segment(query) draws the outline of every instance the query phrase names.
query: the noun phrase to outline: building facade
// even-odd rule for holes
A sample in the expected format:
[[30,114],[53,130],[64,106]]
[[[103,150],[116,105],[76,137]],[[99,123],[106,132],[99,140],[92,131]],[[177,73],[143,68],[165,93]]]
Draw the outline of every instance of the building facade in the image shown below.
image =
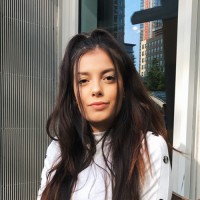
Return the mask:
[[0,78],[0,157],[0,200],[30,200],[35,199],[40,180],[40,175],[47,145],[49,141],[45,132],[45,124],[48,116],[51,111],[55,96],[55,87],[57,79],[57,47],[57,34],[58,28],[57,24],[58,16],[58,1],[39,1],[37,2],[28,0],[15,2],[11,0],[1,1],[0,12],[1,29],[0,46],[1,57]]
[[68,40],[73,35],[78,32],[78,21],[74,13],[78,14],[78,1],[61,1],[57,0],[49,1],[40,1],[24,0],[20,1],[4,0],[0,2],[0,58],[0,156],[0,200],[35,200],[40,183],[40,176],[44,161],[46,150],[49,143],[45,128],[47,118],[53,108],[57,89],[57,74],[59,64]]
[[107,30],[122,44],[124,43],[124,26],[125,6],[125,0],[109,0],[111,1],[103,0],[99,1],[95,0],[79,0],[80,8],[80,17],[79,32],[90,31],[95,28],[97,27],[99,28],[103,28]]
[[80,6],[79,27],[79,32],[88,32],[92,30],[97,27],[100,28],[106,29],[108,31],[114,36],[116,40],[120,42],[120,43],[130,56],[133,62],[134,62],[134,55],[133,47],[136,45],[132,44],[128,44],[124,43],[124,31],[125,23],[124,25],[125,9],[125,0],[113,0],[109,1],[103,0],[99,1],[95,0],[91,0],[83,1],[85,0],[80,0],[79,2]]
[[161,34],[154,37],[150,38],[146,40],[141,41],[140,48],[140,67],[139,72],[142,77],[145,77],[148,71],[149,68],[152,67],[153,61],[154,60],[156,59],[159,65],[162,69],[164,72],[165,60],[164,62],[163,47],[163,35]]
[[[162,20],[158,20],[154,21],[146,22],[140,25],[141,30],[140,33],[140,57],[139,72],[142,77],[146,76],[147,73],[149,68],[151,67],[153,59],[157,59],[159,64],[163,69],[164,71],[164,60],[163,49],[163,45],[162,40],[163,42],[162,27]],[[160,6],[161,4],[160,0],[141,0],[141,10],[149,9],[155,7]]]
[[125,43],[124,42],[124,47],[126,52],[127,52],[133,63],[135,64],[134,50],[134,48],[135,44]]

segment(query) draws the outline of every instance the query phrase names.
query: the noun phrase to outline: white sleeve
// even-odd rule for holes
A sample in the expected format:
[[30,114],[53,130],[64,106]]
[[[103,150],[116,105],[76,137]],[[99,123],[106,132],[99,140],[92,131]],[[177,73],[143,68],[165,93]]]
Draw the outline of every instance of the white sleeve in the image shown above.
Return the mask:
[[146,166],[145,179],[144,185],[141,192],[141,200],[171,200],[172,193],[171,186],[171,168],[167,145],[163,137],[161,136],[157,136],[153,134],[149,131],[147,134],[147,142],[150,160],[151,165],[151,169],[149,165],[146,158],[144,158]]
[[[59,161],[60,157],[60,150],[58,142],[54,141],[52,141],[48,147],[47,149],[46,156],[44,162],[44,166],[41,175],[41,182],[40,187],[38,191],[37,200],[40,200],[41,198],[42,192],[43,192],[45,188],[47,183],[47,179],[48,173],[57,162]],[[52,173],[50,179],[53,177],[54,173]]]

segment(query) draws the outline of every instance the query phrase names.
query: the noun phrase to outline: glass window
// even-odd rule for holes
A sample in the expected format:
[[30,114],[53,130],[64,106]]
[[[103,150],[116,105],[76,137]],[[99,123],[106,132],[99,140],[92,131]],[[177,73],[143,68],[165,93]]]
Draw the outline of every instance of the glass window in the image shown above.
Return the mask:
[[[148,9],[148,15],[150,11],[155,14],[158,10],[153,9],[159,5],[160,5],[159,9],[167,9],[170,15],[171,10],[175,9],[175,4],[169,4],[170,1],[165,1],[161,6],[160,1],[154,1],[140,0],[141,7],[133,13],[132,21],[134,21],[133,26],[138,20],[138,23],[141,23],[140,37],[139,39],[140,43],[144,41],[148,44],[147,53],[148,51],[147,57],[147,61],[149,61],[147,65],[159,65],[165,73],[166,83],[162,89],[164,94],[162,97],[165,102],[167,106],[166,115],[166,120],[167,118],[166,124],[168,131],[172,133],[173,127],[173,119],[174,107],[173,109],[174,101],[174,90],[175,80],[176,58],[176,53],[174,49],[176,49],[177,24],[177,16],[173,19],[168,19],[162,22],[162,12],[158,12],[158,16],[159,14],[161,19],[153,21],[153,17],[145,16],[145,12],[139,12],[142,10]],[[164,48],[163,43],[165,43],[166,50]],[[148,77],[148,72],[144,75]],[[164,8],[166,4],[169,7]],[[164,35],[165,41],[163,42],[163,37]],[[156,91],[156,88],[152,89]],[[142,20],[145,18],[147,19]],[[177,2],[177,0],[174,1]],[[167,34],[170,33],[170,35]],[[173,32],[173,38],[172,35]],[[168,96],[168,98],[165,97]],[[134,18],[135,15],[135,20]],[[172,82],[171,80],[172,77]]]
[[114,13],[116,14],[118,11],[118,6],[114,5]]
[[[168,24],[169,26],[162,22],[162,12],[158,12],[160,19],[158,20],[151,19],[153,15],[149,17],[139,10],[145,11],[147,9],[153,13],[158,11],[153,8],[157,7],[160,0],[150,1],[151,5],[145,0],[135,0],[134,2],[131,0],[112,0],[114,1],[103,0],[99,1],[95,0],[80,1],[81,10],[80,31],[89,31],[96,27],[104,28],[111,32],[118,41],[124,46],[124,42],[136,45],[130,49],[132,49],[132,54],[135,58],[135,64],[138,71],[142,76],[147,76],[149,72],[143,73],[140,71],[142,63],[146,60],[148,61],[147,67],[156,64],[163,65],[166,79],[165,82],[166,84],[161,88],[164,95],[161,97],[166,101],[167,109],[167,126],[169,131],[173,131],[173,114],[175,79],[171,81],[171,77],[175,77],[175,71],[176,67],[175,63],[176,52],[173,50],[176,49],[176,39],[177,21],[177,17],[173,19],[169,18]],[[163,48],[163,34],[166,34],[165,41],[166,49]],[[169,65],[171,54],[173,58],[173,65]],[[138,22],[131,23],[136,15]],[[163,3],[159,9],[166,5]],[[168,93],[166,94],[165,88],[167,88]],[[155,57],[157,60],[157,64],[154,60]],[[145,60],[141,60],[145,55]],[[169,6],[175,6],[175,3]],[[169,12],[171,10],[164,8]],[[166,29],[163,29],[164,25]]]
[[114,15],[114,23],[117,23],[118,19],[118,16],[116,15]]

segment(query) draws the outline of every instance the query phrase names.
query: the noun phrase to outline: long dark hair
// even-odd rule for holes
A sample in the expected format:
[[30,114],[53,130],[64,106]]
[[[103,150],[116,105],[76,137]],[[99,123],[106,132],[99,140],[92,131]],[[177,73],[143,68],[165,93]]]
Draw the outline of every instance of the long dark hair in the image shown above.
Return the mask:
[[[78,174],[90,164],[96,151],[96,147],[94,137],[90,125],[82,116],[79,110],[76,102],[73,88],[74,80],[74,68],[78,66],[79,59],[86,53],[97,48],[104,50],[110,57],[117,71],[122,77],[125,96],[123,100],[121,108],[119,112],[116,116],[112,125],[104,135],[102,144],[103,146],[108,136],[111,138],[110,147],[112,151],[112,166],[107,168],[111,171],[112,191],[112,200],[139,200],[141,187],[144,181],[145,165],[141,151],[141,147],[145,146],[144,151],[149,159],[146,138],[146,134],[148,130],[161,135],[167,140],[167,135],[162,117],[160,113],[155,107],[146,90],[139,75],[138,74],[132,61],[130,58],[109,33],[103,30],[96,29],[89,34],[78,34],[72,38],[68,44],[61,66],[60,73],[59,91],[55,107],[47,122],[47,133],[53,140],[57,140],[59,144],[61,152],[60,160],[57,165],[53,167],[49,174],[56,173],[49,181],[42,195],[42,200],[63,200],[70,199],[75,185],[77,181]],[[104,154],[104,159],[108,167],[107,158]]]

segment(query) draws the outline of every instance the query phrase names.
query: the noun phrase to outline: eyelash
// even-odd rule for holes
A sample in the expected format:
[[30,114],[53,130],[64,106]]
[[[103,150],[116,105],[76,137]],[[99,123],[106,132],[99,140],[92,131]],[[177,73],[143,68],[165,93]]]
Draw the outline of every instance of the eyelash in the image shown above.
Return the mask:
[[88,80],[86,79],[82,79],[78,81],[78,84],[82,85],[86,83]]
[[111,81],[115,81],[115,79],[116,79],[114,75],[108,75],[110,76],[106,76],[103,80]]
[[[109,75],[105,77],[104,76],[103,80],[108,82],[111,83],[115,81],[116,79],[115,75]],[[79,85],[83,85],[87,83],[89,81],[86,79],[80,79],[78,82]]]

